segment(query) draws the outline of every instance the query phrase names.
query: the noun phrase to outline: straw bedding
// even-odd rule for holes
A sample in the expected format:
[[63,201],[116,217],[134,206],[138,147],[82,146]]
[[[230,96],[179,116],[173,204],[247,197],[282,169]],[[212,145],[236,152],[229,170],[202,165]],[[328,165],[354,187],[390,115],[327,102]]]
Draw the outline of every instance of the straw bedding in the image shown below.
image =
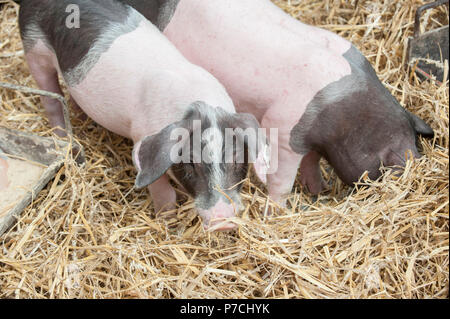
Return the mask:
[[[429,122],[437,134],[433,140],[420,140],[425,157],[408,164],[402,177],[394,177],[388,168],[378,181],[370,181],[364,176],[356,188],[345,187],[323,162],[323,173],[331,189],[315,199],[304,192],[298,180],[289,200],[293,208],[284,209],[269,217],[265,212],[273,205],[252,176],[245,180],[242,193],[245,210],[237,220],[239,230],[228,233],[207,233],[202,229],[200,219],[192,210],[193,202],[184,195],[176,214],[152,216],[152,201],[146,190],[133,190],[135,172],[130,155],[132,146],[128,140],[107,131],[90,120],[83,122],[73,117],[74,135],[85,148],[87,163],[79,168],[70,157],[56,176],[24,212],[16,226],[0,237],[0,298],[332,298],[448,298],[449,185],[449,104],[448,87],[428,81],[423,82],[404,67],[407,38],[412,35],[414,10],[425,1],[418,0],[378,1],[274,1],[291,15],[303,21],[335,32],[353,42],[370,60],[382,81],[402,105]],[[0,81],[36,87],[24,61],[17,23],[18,6],[10,2],[6,1],[0,13]],[[46,136],[53,135],[37,96],[0,89],[0,125]],[[448,23],[448,8],[442,7],[425,14],[423,26],[429,29]]]

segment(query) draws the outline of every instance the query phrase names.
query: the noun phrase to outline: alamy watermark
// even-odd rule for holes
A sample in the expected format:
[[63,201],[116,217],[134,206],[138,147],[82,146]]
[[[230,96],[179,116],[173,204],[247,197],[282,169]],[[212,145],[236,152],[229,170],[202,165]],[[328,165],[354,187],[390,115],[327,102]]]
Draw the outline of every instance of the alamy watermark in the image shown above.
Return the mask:
[[80,9],[78,5],[74,4],[70,4],[66,7],[65,12],[68,13],[68,14],[65,21],[66,27],[70,29],[76,29],[80,28]]
[[217,127],[211,127],[201,130],[201,120],[193,120],[194,131],[181,127],[175,128],[171,131],[170,138],[171,141],[177,141],[170,151],[170,160],[174,163],[226,163],[230,164],[247,162],[265,166],[268,174],[276,172],[278,165],[277,149],[271,149],[270,145],[277,145],[278,137],[278,128],[271,128],[268,135],[266,128],[248,128],[244,129],[240,128],[225,128],[223,132]]

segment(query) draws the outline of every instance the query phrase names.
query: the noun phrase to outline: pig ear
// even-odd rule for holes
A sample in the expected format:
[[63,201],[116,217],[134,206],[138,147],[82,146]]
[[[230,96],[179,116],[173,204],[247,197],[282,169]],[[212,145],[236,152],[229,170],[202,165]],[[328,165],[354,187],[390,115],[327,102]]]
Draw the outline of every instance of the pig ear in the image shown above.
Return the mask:
[[408,114],[412,124],[416,132],[421,135],[425,137],[432,137],[434,136],[434,132],[432,128],[420,118],[408,111],[407,112]]
[[132,155],[133,162],[138,171],[138,172],[135,182],[135,187],[139,189],[151,184],[163,175],[171,167],[173,163],[170,157],[171,148],[177,143],[177,140],[171,140],[170,135],[173,129],[179,127],[179,123],[175,123],[168,126],[158,133],[151,136],[147,136],[135,144]]
[[[240,113],[235,115],[238,119],[239,126],[243,129],[251,128],[255,130],[256,134],[256,141],[249,141],[248,145],[249,149],[248,149],[250,156],[249,161],[253,162],[253,166],[256,174],[259,179],[264,183],[268,182],[266,176],[270,163],[270,149],[268,141],[266,136],[262,130],[258,130],[260,127],[259,123],[255,117],[251,114],[245,113]],[[256,158],[252,158],[253,154],[256,154]]]

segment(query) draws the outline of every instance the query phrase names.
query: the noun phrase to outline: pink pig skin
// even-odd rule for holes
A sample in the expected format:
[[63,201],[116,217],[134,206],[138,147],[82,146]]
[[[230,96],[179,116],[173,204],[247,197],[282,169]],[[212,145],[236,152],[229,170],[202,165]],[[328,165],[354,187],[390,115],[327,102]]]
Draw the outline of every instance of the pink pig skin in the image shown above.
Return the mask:
[[[308,104],[319,91],[329,84],[351,73],[351,67],[342,55],[351,47],[351,43],[328,31],[306,25],[292,18],[268,0],[240,0],[238,4],[233,0],[210,1],[198,0],[180,0],[173,17],[163,32],[189,60],[214,74],[225,87],[232,98],[238,111],[254,114],[264,128],[278,128],[278,143],[272,143],[271,148],[278,147],[278,171],[267,176],[268,187],[271,198],[279,200],[291,191],[302,156],[294,152],[289,146],[290,132],[306,110]],[[322,185],[309,185],[309,189],[322,190]],[[312,169],[317,169],[315,163],[311,163]],[[308,166],[305,162],[303,169],[308,170]]]

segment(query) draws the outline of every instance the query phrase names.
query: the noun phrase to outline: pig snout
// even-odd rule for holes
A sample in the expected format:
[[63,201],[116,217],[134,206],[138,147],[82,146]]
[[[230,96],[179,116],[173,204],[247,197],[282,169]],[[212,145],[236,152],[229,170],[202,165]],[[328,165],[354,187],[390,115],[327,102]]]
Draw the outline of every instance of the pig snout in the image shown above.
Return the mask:
[[225,203],[221,198],[214,206],[208,209],[198,209],[198,214],[202,217],[204,229],[210,231],[225,231],[234,229],[237,225],[233,222],[226,220],[236,216],[235,209],[233,205],[229,203]]
[[411,146],[404,149],[400,151],[391,149],[384,155],[386,156],[382,156],[384,166],[398,166],[403,167],[405,166],[408,159],[420,159],[422,156],[418,151],[416,147],[415,146]]
[[[395,176],[400,176],[404,171],[404,167],[406,166],[407,160],[414,160],[422,158],[423,155],[418,152],[417,148],[414,146],[405,149],[401,151],[390,150],[383,159],[383,165],[386,167],[391,167],[392,171]],[[381,172],[378,174],[381,175]]]

